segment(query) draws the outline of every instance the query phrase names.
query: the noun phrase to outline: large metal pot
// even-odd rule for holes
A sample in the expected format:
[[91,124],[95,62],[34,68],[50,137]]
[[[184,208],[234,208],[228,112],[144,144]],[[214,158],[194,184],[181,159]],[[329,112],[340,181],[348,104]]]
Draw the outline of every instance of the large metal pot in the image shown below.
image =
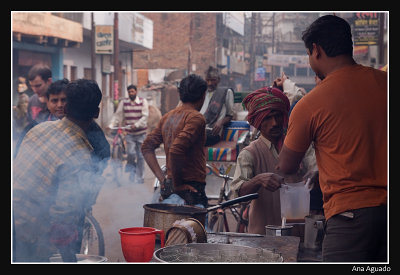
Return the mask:
[[252,200],[258,198],[258,193],[254,193],[223,202],[214,206],[207,208],[203,208],[192,206],[186,205],[164,204],[160,203],[156,204],[147,204],[142,207],[145,209],[144,216],[144,221],[143,226],[156,228],[160,230],[164,230],[165,233],[171,228],[173,223],[177,220],[185,219],[190,218],[194,218],[201,222],[204,227],[207,212],[215,210],[219,208],[224,208],[238,203]]
[[153,260],[157,262],[283,262],[283,258],[280,254],[270,250],[239,245],[227,244],[203,243],[192,243],[188,244],[180,244],[161,248],[155,251],[153,255]]

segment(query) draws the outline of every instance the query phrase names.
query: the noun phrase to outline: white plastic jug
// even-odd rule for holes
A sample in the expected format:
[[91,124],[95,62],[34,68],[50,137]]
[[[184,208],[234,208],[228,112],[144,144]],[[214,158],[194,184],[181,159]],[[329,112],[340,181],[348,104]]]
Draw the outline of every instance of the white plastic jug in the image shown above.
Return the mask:
[[291,183],[283,184],[280,189],[281,216],[282,218],[284,217],[287,219],[303,219],[309,214],[310,204],[310,188],[309,180],[305,183],[304,181],[296,183]]

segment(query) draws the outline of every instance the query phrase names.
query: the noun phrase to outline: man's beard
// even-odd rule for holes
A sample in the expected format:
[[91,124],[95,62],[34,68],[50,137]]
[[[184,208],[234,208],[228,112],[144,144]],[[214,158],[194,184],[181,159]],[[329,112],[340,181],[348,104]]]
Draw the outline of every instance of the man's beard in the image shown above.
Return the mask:
[[133,102],[135,100],[136,96],[137,95],[129,95],[129,97]]
[[269,132],[269,136],[276,138],[280,138],[283,135],[284,131],[282,127],[273,127]]

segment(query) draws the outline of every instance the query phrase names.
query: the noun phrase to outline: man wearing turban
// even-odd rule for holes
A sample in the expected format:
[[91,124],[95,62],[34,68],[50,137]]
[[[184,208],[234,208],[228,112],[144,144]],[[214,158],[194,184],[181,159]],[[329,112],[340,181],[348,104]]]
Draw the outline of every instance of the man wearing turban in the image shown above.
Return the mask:
[[[253,126],[260,131],[260,137],[242,150],[238,156],[236,168],[233,181],[231,183],[231,198],[257,192],[260,198],[251,202],[249,212],[249,216],[248,233],[261,234],[265,234],[265,225],[281,225],[280,198],[279,192],[275,192],[284,182],[284,178],[276,173],[275,167],[278,161],[278,155],[280,151],[288,124],[288,113],[290,108],[290,104],[286,95],[280,90],[276,88],[265,87],[251,93],[243,99],[243,104],[248,111],[248,122]],[[299,173],[285,179],[289,182],[296,182],[302,180],[301,171]]]
[[288,98],[282,91],[277,88],[264,87],[252,93],[245,97],[242,104],[248,111],[248,121],[252,126],[261,131],[260,127],[265,118],[269,117],[270,119],[277,118],[276,123],[271,125],[274,128],[265,135],[274,140],[270,142],[274,142],[279,152],[288,126],[288,113],[290,108],[290,104]]

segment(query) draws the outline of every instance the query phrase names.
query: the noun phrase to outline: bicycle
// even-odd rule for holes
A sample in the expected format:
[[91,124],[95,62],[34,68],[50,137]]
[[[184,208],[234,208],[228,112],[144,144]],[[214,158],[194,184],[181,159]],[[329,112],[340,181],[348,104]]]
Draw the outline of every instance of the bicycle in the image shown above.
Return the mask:
[[80,254],[89,255],[94,255],[105,256],[105,249],[104,238],[103,233],[99,224],[92,214],[92,209],[87,210],[83,227],[82,239],[81,246]]
[[[247,214],[250,202],[244,202],[240,203],[242,204],[229,206],[225,208],[220,208],[214,211],[209,213],[208,224],[208,230],[215,233],[220,232],[231,232],[229,227],[226,210],[229,209],[236,222],[235,232],[239,233],[243,233],[247,232],[247,228],[248,224]],[[216,205],[220,204],[224,201],[228,200],[229,187],[228,182],[234,179],[228,175],[229,171],[225,174],[221,174],[208,164],[206,165],[214,175],[224,180],[221,186],[219,194]],[[214,199],[215,198],[210,198],[209,201]]]
[[124,161],[128,160],[127,159],[127,149],[123,130],[126,130],[131,128],[131,126],[120,126],[118,127],[110,127],[111,130],[117,130],[117,131],[113,139],[111,146],[111,158],[115,161],[113,162],[114,170],[114,177],[118,187],[122,186],[121,185],[120,181],[122,178],[122,174],[124,166]]

